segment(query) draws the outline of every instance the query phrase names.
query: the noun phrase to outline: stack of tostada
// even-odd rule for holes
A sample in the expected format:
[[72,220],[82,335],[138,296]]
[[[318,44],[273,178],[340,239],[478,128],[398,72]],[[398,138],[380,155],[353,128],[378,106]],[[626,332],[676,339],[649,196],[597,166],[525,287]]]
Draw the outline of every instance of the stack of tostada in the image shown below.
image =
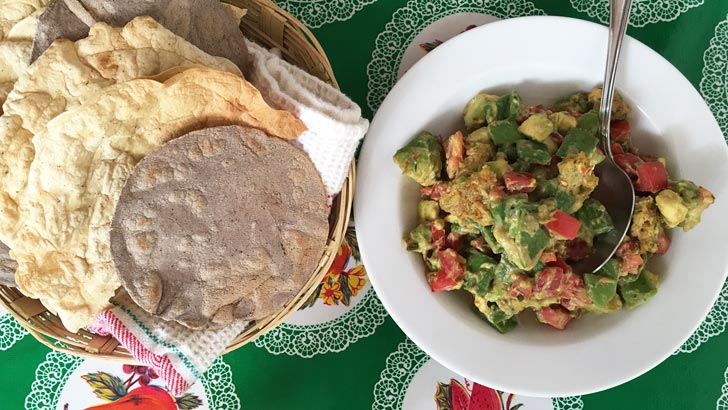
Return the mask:
[[[24,295],[39,299],[71,332],[86,326],[108,307],[116,292],[127,292],[145,311],[192,328],[263,318],[281,308],[298,294],[318,263],[328,235],[328,214],[322,178],[305,153],[290,143],[306,130],[305,124],[288,112],[272,109],[244,76],[247,53],[234,16],[216,0],[180,0],[115,2],[111,0],[56,0],[45,9],[42,1],[0,22],[0,54],[10,57],[0,60],[0,99],[4,88],[9,87],[0,118],[0,240],[7,250],[0,258],[0,271],[9,272]],[[11,16],[2,11],[29,1],[0,0],[0,16]],[[195,19],[172,17],[174,7],[185,7]],[[25,40],[8,40],[6,33],[23,33]],[[31,64],[31,50],[40,52]],[[237,40],[230,39],[230,30],[235,30]]]

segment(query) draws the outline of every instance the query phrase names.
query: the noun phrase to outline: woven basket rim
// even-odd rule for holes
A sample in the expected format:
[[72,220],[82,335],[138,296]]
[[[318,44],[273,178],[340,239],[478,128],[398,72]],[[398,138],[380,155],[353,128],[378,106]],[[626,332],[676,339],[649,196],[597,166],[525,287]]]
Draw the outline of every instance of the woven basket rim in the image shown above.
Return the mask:
[[[246,37],[266,46],[273,46],[280,49],[284,58],[295,63],[320,78],[338,88],[329,60],[313,34],[302,23],[269,0],[222,0],[225,2],[247,10],[240,27]],[[112,337],[98,335],[83,329],[76,333],[68,332],[57,317],[48,311],[39,300],[24,296],[19,289],[0,285],[0,304],[37,340],[51,349],[86,358],[99,358],[127,363],[137,363],[131,354]],[[333,261],[346,232],[351,212],[355,182],[355,161],[352,160],[342,190],[334,199],[330,219],[330,231],[326,247],[317,267],[300,293],[290,302],[276,313],[255,322],[241,333],[228,347],[224,353],[237,349],[282,323],[306,301],[326,274]]]

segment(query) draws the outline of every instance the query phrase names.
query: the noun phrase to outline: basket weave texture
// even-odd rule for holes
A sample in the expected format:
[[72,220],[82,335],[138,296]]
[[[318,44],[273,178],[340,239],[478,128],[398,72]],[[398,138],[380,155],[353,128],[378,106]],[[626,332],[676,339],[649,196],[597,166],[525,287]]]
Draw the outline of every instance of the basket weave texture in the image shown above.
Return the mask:
[[[240,24],[241,35],[266,47],[279,49],[284,59],[328,83],[338,88],[331,66],[322,48],[311,32],[298,20],[268,0],[225,0],[225,2],[247,10]],[[78,356],[103,359],[135,364],[134,358],[116,339],[97,335],[84,329],[75,334],[68,331],[57,316],[47,310],[39,300],[25,296],[18,289],[0,285],[0,304],[14,316],[25,329],[39,341],[52,349]],[[332,263],[346,231],[352,206],[355,178],[355,166],[352,160],[347,178],[340,193],[334,200],[330,216],[330,231],[326,247],[318,265],[303,289],[292,301],[277,312],[252,324],[231,343],[225,353],[235,350],[282,323],[306,301],[324,277]]]

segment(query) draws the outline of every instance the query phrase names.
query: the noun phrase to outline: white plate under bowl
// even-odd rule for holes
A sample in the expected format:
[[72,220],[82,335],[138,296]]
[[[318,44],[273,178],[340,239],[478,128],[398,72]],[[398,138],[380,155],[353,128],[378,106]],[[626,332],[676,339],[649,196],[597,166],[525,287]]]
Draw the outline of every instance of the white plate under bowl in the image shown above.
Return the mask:
[[557,331],[523,316],[518,328],[502,336],[470,311],[468,298],[458,292],[431,293],[424,276],[424,265],[419,255],[405,251],[400,237],[416,225],[418,184],[401,175],[391,156],[421,129],[446,136],[461,124],[461,113],[466,102],[481,89],[501,94],[516,88],[528,104],[549,103],[573,91],[588,90],[602,81],[607,35],[606,27],[580,20],[556,17],[524,17],[487,24],[451,39],[424,57],[396,84],[375,115],[361,153],[355,210],[361,252],[373,285],[386,309],[405,333],[430,356],[459,374],[490,387],[532,396],[560,396],[585,394],[613,387],[645,373],[672,354],[697,328],[718,296],[728,267],[728,250],[725,239],[728,234],[728,149],[717,123],[698,92],[670,63],[641,43],[631,38],[625,39],[617,82],[619,90],[632,106],[633,140],[645,152],[666,157],[671,176],[692,180],[712,190],[718,201],[704,214],[702,223],[687,234],[674,229],[672,246],[667,255],[656,259],[652,266],[662,279],[658,295],[638,309],[607,315],[587,315],[572,322],[565,331]]

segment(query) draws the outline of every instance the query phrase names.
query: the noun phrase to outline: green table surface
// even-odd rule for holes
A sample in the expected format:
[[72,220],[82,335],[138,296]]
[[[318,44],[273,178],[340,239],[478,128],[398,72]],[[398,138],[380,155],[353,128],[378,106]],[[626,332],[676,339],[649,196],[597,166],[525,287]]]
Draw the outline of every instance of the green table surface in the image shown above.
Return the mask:
[[[107,409],[171,409],[175,408],[283,410],[288,409],[336,410],[343,409],[435,409],[438,384],[471,388],[471,383],[434,362],[409,341],[381,306],[359,261],[353,227],[332,270],[309,307],[295,314],[289,322],[249,344],[220,358],[179,404],[131,407],[133,396],[152,396],[138,389],[144,368],[131,375],[122,365],[95,360],[84,360],[51,351],[27,334],[7,312],[0,310],[0,409],[81,409],[105,403]],[[481,24],[491,17],[506,18],[524,15],[560,15],[604,23],[607,18],[607,0],[278,0],[278,4],[309,25],[327,53],[342,90],[362,106],[364,116],[370,119],[395,80],[402,60],[414,61],[426,52],[421,46],[404,53],[412,42],[435,43],[472,24]],[[546,409],[595,410],[618,409],[728,409],[728,335],[724,334],[728,313],[728,288],[724,286],[721,296],[705,322],[679,351],[648,373],[614,389],[578,397],[542,399],[514,396],[508,406],[497,404],[483,409]],[[704,96],[726,136],[728,123],[728,0],[634,0],[631,25],[627,33],[650,46],[677,67]],[[110,394],[103,386],[116,380],[130,384],[127,396],[112,402],[102,399]],[[164,386],[160,381],[147,373],[153,385]],[[504,403],[510,394],[502,393]]]

